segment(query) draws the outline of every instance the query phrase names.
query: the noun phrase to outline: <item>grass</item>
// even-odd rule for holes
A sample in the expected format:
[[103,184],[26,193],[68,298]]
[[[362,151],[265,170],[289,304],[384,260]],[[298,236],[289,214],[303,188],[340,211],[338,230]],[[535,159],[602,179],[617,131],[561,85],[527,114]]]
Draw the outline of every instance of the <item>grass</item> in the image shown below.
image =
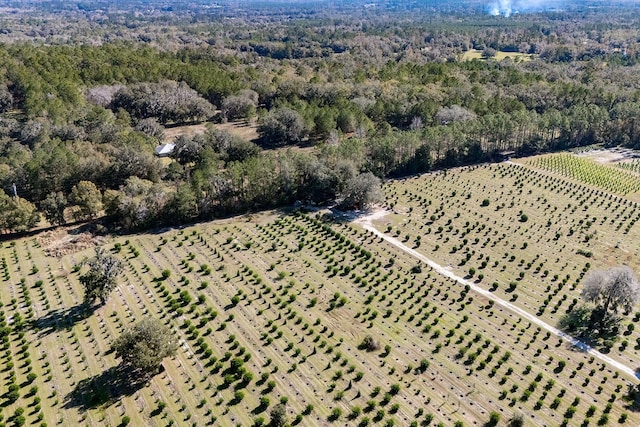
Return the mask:
[[[46,242],[34,237],[1,244],[0,299],[5,320],[14,329],[17,313],[25,320],[22,334],[12,329],[0,358],[7,369],[2,381],[7,388],[13,371],[21,394],[13,404],[3,398],[5,419],[22,406],[27,425],[38,425],[38,413],[48,425],[118,425],[126,415],[132,425],[252,425],[254,418],[265,417],[280,400],[286,400],[289,422],[300,416],[300,425],[356,425],[366,418],[382,426],[391,420],[398,426],[433,419],[432,423],[482,425],[494,410],[505,418],[522,411],[531,425],[561,426],[564,415],[571,416],[569,425],[579,425],[589,417],[595,424],[611,401],[610,425],[628,412],[624,425],[638,425],[639,415],[625,409],[622,396],[632,381],[584,353],[572,350],[561,340],[440,275],[353,223],[333,221],[324,211],[308,214],[269,212],[162,232],[108,238],[103,244],[127,265],[119,286],[105,305],[84,316],[79,307],[83,295],[74,266],[93,253],[90,249],[55,258],[44,255]],[[498,282],[494,294],[508,300],[517,294],[516,304],[533,313],[545,307],[540,316],[549,323],[556,322],[579,294],[580,277],[590,269],[624,262],[638,270],[638,229],[632,223],[639,213],[634,202],[526,165],[500,164],[475,167],[390,182],[385,186],[388,205],[396,212],[380,220],[376,226],[464,276],[472,267],[479,284],[488,288]],[[134,391],[112,381],[116,361],[108,346],[121,332],[147,314],[165,321],[182,340],[177,356],[164,362],[164,370],[147,385]],[[640,364],[636,343],[638,331],[629,332],[612,347],[608,355],[632,366]],[[368,334],[380,344],[371,351],[358,348]],[[246,380],[233,375],[240,359]],[[38,375],[31,385],[24,384],[30,371]],[[31,386],[38,386],[34,395],[27,395]],[[523,223],[520,210],[529,217]],[[630,344],[620,350],[623,339]]]
[[[498,51],[493,59],[500,61],[509,58],[517,62],[520,61],[529,61],[533,59],[536,55],[520,53],[518,52],[504,52]],[[483,60],[482,50],[470,49],[472,50],[465,51],[462,55],[462,61],[469,61],[475,59]]]
[[235,122],[229,122],[212,125],[205,124],[190,125],[171,127],[164,130],[164,141],[169,142],[173,141],[178,136],[184,135],[192,137],[206,132],[208,126],[212,126],[217,129],[225,130],[248,141],[254,141],[258,139],[257,124],[255,123],[247,123],[243,121],[239,121]]

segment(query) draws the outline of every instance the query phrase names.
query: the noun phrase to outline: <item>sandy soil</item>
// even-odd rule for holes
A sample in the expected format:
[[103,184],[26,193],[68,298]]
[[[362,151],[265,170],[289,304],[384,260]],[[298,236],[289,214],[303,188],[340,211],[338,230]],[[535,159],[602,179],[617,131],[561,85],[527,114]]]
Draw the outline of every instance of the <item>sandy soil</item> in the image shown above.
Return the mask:
[[226,122],[228,123],[212,124],[203,123],[201,124],[181,126],[166,128],[164,132],[165,136],[163,141],[170,142],[178,136],[184,135],[189,136],[193,136],[206,133],[208,125],[212,126],[217,129],[225,130],[246,140],[253,141],[258,138],[257,125],[254,123],[247,124],[246,122]]
[[468,285],[475,292],[484,296],[488,299],[508,310],[524,318],[534,324],[569,342],[573,347],[586,352],[599,359],[613,368],[622,372],[631,377],[637,378],[638,376],[635,370],[592,348],[585,343],[565,333],[541,320],[536,316],[509,302],[498,297],[491,292],[477,285],[472,281],[467,280],[455,274],[448,268],[439,264],[413,249],[408,247],[398,240],[381,232],[373,225],[373,221],[380,220],[390,212],[382,209],[377,209],[372,211],[369,215],[363,216],[355,220],[356,223],[410,255],[428,265],[439,274],[454,280],[463,285]]
[[630,149],[620,148],[615,148],[611,149],[606,149],[586,151],[577,155],[581,157],[585,157],[600,163],[610,163],[621,162],[619,161],[640,157],[640,153],[636,151]]

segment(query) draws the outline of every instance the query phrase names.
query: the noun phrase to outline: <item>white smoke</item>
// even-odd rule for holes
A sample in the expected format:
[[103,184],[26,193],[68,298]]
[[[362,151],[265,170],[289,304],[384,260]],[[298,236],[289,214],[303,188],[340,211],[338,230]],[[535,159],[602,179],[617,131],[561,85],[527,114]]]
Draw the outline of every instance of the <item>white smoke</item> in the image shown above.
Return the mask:
[[494,16],[502,15],[508,18],[512,13],[512,4],[511,0],[499,0],[491,4],[490,7],[489,13]]
[[559,10],[562,5],[562,0],[494,0],[488,4],[487,10],[490,15],[497,16],[501,15],[507,17],[517,13],[536,12],[547,10]]

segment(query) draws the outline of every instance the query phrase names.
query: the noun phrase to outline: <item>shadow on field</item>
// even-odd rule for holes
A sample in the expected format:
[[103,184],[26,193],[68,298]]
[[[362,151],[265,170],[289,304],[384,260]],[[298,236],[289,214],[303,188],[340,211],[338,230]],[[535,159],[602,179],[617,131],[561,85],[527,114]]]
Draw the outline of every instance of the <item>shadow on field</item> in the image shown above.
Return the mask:
[[54,332],[70,328],[72,327],[77,323],[91,316],[95,309],[83,303],[82,303],[72,307],[54,310],[49,311],[47,314],[33,321],[32,326],[33,328],[38,330],[41,337],[45,336]]
[[149,376],[142,377],[133,374],[125,368],[118,366],[112,367],[98,375],[80,381],[76,386],[69,394],[65,396],[64,408],[78,408],[82,410],[94,409],[100,407],[107,407],[119,401],[122,397],[129,396],[144,387],[150,378]]
[[[601,309],[584,306],[579,306],[561,317],[558,323],[558,328],[591,347],[596,348],[603,353],[609,353],[614,343],[618,338],[620,331],[621,316],[615,315],[611,315],[605,316]],[[573,346],[578,350],[584,351],[583,346]]]

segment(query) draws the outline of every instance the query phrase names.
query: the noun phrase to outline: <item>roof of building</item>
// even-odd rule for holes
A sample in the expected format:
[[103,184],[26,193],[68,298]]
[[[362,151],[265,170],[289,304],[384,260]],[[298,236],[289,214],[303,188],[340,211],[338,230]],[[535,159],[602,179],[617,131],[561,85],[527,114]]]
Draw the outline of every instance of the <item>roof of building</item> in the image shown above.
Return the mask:
[[164,156],[168,155],[172,153],[175,147],[175,144],[171,143],[167,143],[159,146],[155,149],[156,154],[160,156]]

